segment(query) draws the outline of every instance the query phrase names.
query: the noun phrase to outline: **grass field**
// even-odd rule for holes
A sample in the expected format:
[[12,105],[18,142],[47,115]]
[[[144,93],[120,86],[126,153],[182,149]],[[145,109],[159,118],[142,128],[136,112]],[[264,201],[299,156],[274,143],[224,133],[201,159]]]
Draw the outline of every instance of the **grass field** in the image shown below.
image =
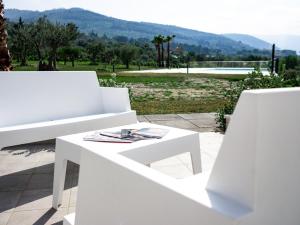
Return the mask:
[[[222,103],[223,102],[222,95],[223,90],[230,87],[230,83],[246,78],[245,75],[192,74],[162,74],[144,73],[140,74],[127,72],[123,74],[123,71],[126,71],[123,65],[116,65],[116,75],[117,73],[116,83],[125,85],[130,88],[132,95],[132,108],[136,110],[138,114],[154,114],[179,113],[215,112]],[[112,69],[111,65],[91,65],[87,62],[76,62],[74,68],[68,62],[67,66],[60,62],[57,67],[62,71],[96,71],[99,78],[102,79],[111,79]],[[15,71],[32,71],[36,70],[36,62],[29,62],[29,66],[23,67],[15,66]],[[131,66],[130,70],[137,70],[137,66]],[[141,69],[148,69],[144,67]]]

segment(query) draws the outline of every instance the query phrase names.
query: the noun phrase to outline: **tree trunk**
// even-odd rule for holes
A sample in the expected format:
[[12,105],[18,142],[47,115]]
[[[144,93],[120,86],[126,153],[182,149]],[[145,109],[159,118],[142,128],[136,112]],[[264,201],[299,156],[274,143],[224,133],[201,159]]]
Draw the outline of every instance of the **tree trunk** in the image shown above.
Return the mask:
[[170,41],[168,41],[167,46],[167,68],[170,68]]
[[161,67],[164,67],[164,45],[162,42],[161,47],[162,51],[161,56]]
[[161,50],[159,45],[157,49],[158,49],[158,67],[161,67]]
[[7,71],[13,70],[12,69],[11,59],[10,54],[7,45],[7,36],[8,36],[5,28],[4,9],[4,5],[2,0],[0,0],[0,70]]

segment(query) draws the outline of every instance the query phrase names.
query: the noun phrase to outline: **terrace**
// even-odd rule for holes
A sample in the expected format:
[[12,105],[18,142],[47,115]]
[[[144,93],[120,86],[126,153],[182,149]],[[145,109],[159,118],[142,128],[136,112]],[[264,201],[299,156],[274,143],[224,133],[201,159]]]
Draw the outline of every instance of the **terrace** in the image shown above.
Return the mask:
[[[0,225],[48,225],[53,224],[57,225],[62,224],[63,216],[75,211],[79,166],[73,163],[68,163],[66,180],[62,206],[57,211],[52,208],[52,193],[55,151],[55,141],[49,141],[23,145],[10,147],[0,150]],[[178,114],[150,115],[138,116],[139,122],[147,122],[181,128],[199,132],[214,132],[217,128],[214,114],[210,113],[200,113],[196,114]],[[190,176],[192,175],[191,162],[190,158],[188,154],[184,154],[154,163],[151,167],[178,179]],[[202,167],[211,167],[213,160],[209,154],[205,158],[205,163]],[[220,143],[222,139],[222,135],[218,135],[216,139],[210,139],[216,143]]]

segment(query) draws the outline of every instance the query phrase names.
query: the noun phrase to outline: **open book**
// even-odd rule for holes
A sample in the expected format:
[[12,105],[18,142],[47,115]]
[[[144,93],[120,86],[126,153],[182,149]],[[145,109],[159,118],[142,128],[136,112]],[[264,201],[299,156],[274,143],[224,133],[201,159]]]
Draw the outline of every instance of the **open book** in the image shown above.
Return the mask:
[[124,129],[117,131],[106,131],[100,132],[98,131],[93,134],[84,137],[83,139],[86,141],[104,142],[119,143],[130,143],[142,140],[155,139],[159,139],[163,137],[167,134],[169,130],[160,128],[143,128],[139,129]]

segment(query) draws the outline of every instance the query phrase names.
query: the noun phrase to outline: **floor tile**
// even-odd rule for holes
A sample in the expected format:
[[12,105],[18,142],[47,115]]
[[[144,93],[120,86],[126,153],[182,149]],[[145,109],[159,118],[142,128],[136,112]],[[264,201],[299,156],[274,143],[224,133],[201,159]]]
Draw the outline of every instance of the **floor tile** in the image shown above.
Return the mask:
[[36,174],[54,174],[54,163],[42,162],[38,162],[36,165],[36,166],[33,173]]
[[5,162],[5,161],[0,163],[0,176],[15,175],[21,175],[28,174],[32,174],[35,169],[36,163],[37,162]]
[[216,120],[215,122],[214,118],[212,119],[204,119],[190,120],[188,121],[194,124],[199,127],[217,127]]
[[181,163],[181,161],[175,156],[173,157],[172,157],[165,159],[155,162],[151,163],[151,166],[157,166],[155,167],[159,166],[157,167],[164,166],[177,165]]
[[25,189],[27,186],[30,179],[31,175],[19,175],[13,176],[9,175],[11,176],[1,176],[0,179],[0,191],[12,191],[25,190]]
[[76,206],[77,197],[78,187],[74,187],[70,189],[71,194],[70,196],[69,207],[73,207]]
[[67,214],[67,210],[66,208],[62,208],[58,210],[51,209],[23,211],[16,212],[12,214],[9,220],[7,225],[54,225],[52,224],[59,225],[57,224],[62,225],[62,222],[63,216]]
[[170,120],[158,121],[154,121],[153,123],[161,125],[173,127],[177,128],[186,129],[197,129],[198,127],[190,122],[186,120],[181,119],[179,120]]
[[[52,189],[43,189],[39,190],[28,190],[24,191],[19,201],[15,210],[15,212],[20,211],[28,210],[49,209],[52,207],[52,200],[53,198],[52,193]],[[71,191],[69,190],[64,190],[63,195],[62,203],[61,207],[68,207],[69,205],[70,195]]]
[[177,164],[179,165],[161,166],[157,166],[159,167],[153,166],[150,167],[152,168],[174,178],[179,179],[185,178],[193,175],[193,174],[186,166],[182,164]]
[[27,189],[29,190],[34,189],[49,189],[53,187],[53,175],[51,174],[33,174],[31,178]]
[[22,192],[20,191],[12,191],[10,192],[0,192],[0,213],[6,212],[10,212],[16,207],[19,200]]
[[148,120],[152,122],[154,121],[158,121],[171,120],[182,119],[181,117],[175,114],[157,114],[155,115],[145,115],[144,117]]
[[10,212],[8,213],[0,213],[0,225],[6,225],[7,224],[10,217],[12,213]]
[[215,114],[213,113],[193,113],[189,114],[177,114],[184,119],[189,120],[205,119],[206,119],[210,120],[215,118]]
[[137,118],[139,122],[149,122],[146,117],[142,115],[138,115]]

